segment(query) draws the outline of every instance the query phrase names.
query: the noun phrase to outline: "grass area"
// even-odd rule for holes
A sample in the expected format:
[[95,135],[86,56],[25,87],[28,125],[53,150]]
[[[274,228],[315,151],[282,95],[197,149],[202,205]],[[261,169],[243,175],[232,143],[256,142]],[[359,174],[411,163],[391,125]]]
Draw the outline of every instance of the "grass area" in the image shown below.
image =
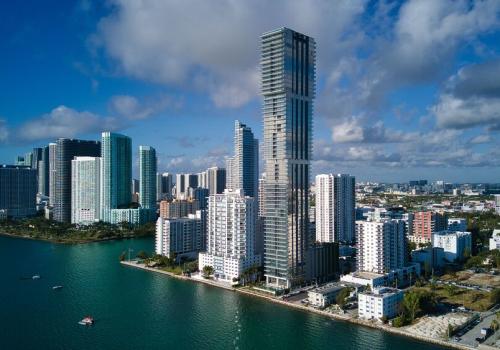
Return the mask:
[[40,217],[35,217],[18,220],[6,220],[0,221],[0,233],[2,233],[18,237],[49,241],[57,243],[83,243],[97,241],[128,238],[150,236],[154,235],[155,229],[154,223],[149,223],[142,226],[133,227],[126,224],[118,225],[113,225],[101,222],[87,226],[78,226],[67,223],[62,223]]
[[453,293],[450,293],[448,289],[444,286],[436,286],[433,291],[430,286],[420,287],[420,288],[425,289],[430,292],[433,292],[437,301],[441,303],[458,306],[462,306],[462,305],[468,309],[476,311],[487,311],[494,305],[490,300],[490,293],[482,291],[471,290],[460,288],[454,288]]
[[176,275],[181,275],[183,272],[183,270],[181,266],[169,266],[165,267],[162,267],[159,269],[167,272],[172,273]]

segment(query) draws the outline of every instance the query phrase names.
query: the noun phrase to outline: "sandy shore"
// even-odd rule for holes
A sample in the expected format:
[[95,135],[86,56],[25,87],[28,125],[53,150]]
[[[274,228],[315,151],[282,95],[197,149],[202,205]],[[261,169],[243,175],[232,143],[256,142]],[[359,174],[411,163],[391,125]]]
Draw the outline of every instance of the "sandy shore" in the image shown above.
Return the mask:
[[346,315],[334,314],[302,305],[289,302],[245,288],[234,288],[211,280],[190,278],[186,276],[178,275],[165,271],[154,268],[147,267],[142,264],[138,264],[133,261],[122,261],[121,264],[132,267],[166,275],[170,277],[192,282],[205,284],[235,292],[267,300],[271,302],[307,312],[311,312],[317,314],[333,319],[344,321],[363,326],[381,330],[394,334],[419,340],[425,342],[456,349],[465,349],[470,350],[471,348],[460,344],[443,340],[431,338],[417,334],[408,332],[407,327],[400,328],[396,328],[376,322],[372,322],[363,320]]

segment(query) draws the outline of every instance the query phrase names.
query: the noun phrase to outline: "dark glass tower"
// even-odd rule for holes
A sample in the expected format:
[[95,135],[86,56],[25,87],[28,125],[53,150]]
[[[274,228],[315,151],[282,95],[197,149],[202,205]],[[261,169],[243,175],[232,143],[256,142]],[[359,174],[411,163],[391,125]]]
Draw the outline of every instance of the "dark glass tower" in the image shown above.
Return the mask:
[[283,28],[264,33],[261,38],[261,90],[264,100],[264,151],[266,178],[263,185],[264,243],[264,266],[267,285],[277,288],[288,288],[298,284],[306,278],[305,260],[309,241],[309,228],[308,207],[312,133],[312,124],[313,102],[315,90],[315,42],[312,38],[289,29]]
[[101,145],[99,141],[92,141],[61,138],[57,140],[56,155],[56,170],[55,174],[56,178],[55,185],[54,220],[62,222],[71,222],[71,162],[75,156],[81,156],[100,157],[101,151]]

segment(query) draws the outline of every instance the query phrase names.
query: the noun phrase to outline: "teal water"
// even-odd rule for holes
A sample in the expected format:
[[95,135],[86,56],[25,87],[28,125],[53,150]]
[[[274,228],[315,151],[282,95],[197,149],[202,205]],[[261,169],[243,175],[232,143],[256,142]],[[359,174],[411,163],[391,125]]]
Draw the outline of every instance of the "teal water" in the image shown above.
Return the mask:
[[[440,349],[433,345],[342,322],[333,321],[317,315],[291,309],[261,300],[212,287],[173,279],[153,273],[121,266],[118,262],[119,253],[128,249],[153,251],[153,239],[140,239],[78,245],[58,245],[50,243],[0,237],[0,349],[222,349],[408,349],[417,350]],[[76,323],[87,314],[93,315],[97,323],[87,328]],[[41,275],[40,280],[24,280],[20,277]],[[52,285],[63,285],[64,289],[53,291]]]

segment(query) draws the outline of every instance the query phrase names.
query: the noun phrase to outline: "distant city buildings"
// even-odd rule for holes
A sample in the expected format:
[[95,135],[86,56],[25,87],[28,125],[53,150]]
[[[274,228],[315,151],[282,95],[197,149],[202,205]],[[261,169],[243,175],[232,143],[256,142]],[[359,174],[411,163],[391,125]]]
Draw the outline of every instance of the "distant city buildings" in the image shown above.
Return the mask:
[[199,202],[193,199],[175,199],[171,200],[165,200],[160,202],[160,217],[166,219],[179,218],[186,217],[190,214],[193,214],[200,209]]
[[355,238],[355,177],[343,174],[322,174],[316,176],[315,188],[316,194],[316,240],[320,242],[353,242]]
[[261,91],[264,102],[264,154],[266,177],[263,184],[264,250],[264,272],[268,286],[279,289],[292,287],[303,282],[306,277],[306,251],[310,243],[309,212],[309,186],[312,134],[313,101],[315,93],[315,42],[313,38],[286,28],[282,28],[262,34],[261,39]]
[[218,279],[236,283],[244,271],[252,267],[261,265],[261,257],[255,253],[255,241],[257,213],[256,199],[243,195],[243,190],[227,190],[222,194],[214,194],[209,197],[209,205],[207,221],[207,239],[206,252],[199,253],[199,267],[200,271],[206,266],[214,267],[214,277]]
[[500,214],[500,194],[496,194],[495,196],[494,194],[495,211],[499,216]]
[[100,217],[100,175],[101,157],[76,157],[71,161],[72,171],[71,189],[72,193],[71,198],[71,223],[81,225],[88,225],[99,221]]
[[37,175],[36,169],[32,169],[28,166],[6,165],[0,165],[0,210],[4,218],[8,217],[19,218],[36,215]]
[[460,231],[462,232],[467,230],[467,220],[464,218],[449,218],[448,221],[447,225],[447,229],[450,231]]

